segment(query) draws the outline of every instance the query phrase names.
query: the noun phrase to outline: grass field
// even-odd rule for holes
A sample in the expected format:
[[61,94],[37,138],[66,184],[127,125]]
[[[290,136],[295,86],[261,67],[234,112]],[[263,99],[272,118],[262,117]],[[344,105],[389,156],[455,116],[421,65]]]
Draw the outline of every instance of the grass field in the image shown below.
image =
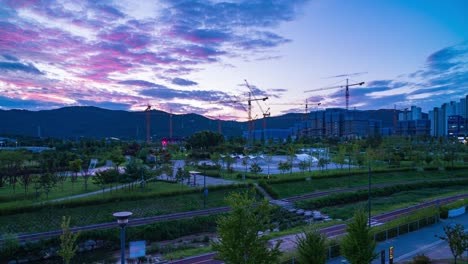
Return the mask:
[[[15,233],[25,233],[46,231],[60,229],[61,216],[71,216],[71,226],[79,226],[105,222],[110,222],[115,220],[111,213],[119,211],[132,211],[134,218],[152,216],[187,211],[203,209],[203,195],[201,191],[197,193],[182,194],[174,196],[123,201],[94,205],[89,205],[73,208],[45,207],[38,211],[28,213],[0,216],[0,232]],[[225,206],[224,199],[230,192],[244,190],[247,188],[237,188],[235,189],[224,189],[211,191],[207,197],[206,208]]]
[[[323,190],[361,186],[364,186],[368,184],[368,174],[356,174],[358,175],[345,176],[330,178],[324,177],[312,179],[308,181],[285,182],[281,183],[275,183],[271,184],[274,191],[278,193],[280,199],[314,192]],[[395,172],[374,173],[371,177],[372,184],[395,182],[403,181],[420,180],[445,179],[455,177],[467,177],[468,169],[464,169],[455,171],[453,177],[450,172],[444,171],[427,171],[419,172],[415,171]]]
[[[466,193],[466,186],[451,186],[443,189],[437,188],[430,188],[396,193],[387,197],[376,197],[371,199],[371,215],[377,215],[386,212],[418,204],[425,201],[443,197],[451,196],[462,193]],[[360,207],[367,208],[368,204],[368,201],[362,201],[357,203],[323,208],[319,211],[329,215],[332,219],[341,219],[346,220],[350,218],[355,210]]]
[[[5,185],[0,188],[0,196],[1,206],[9,202],[18,201],[29,201],[33,202],[44,201],[46,200],[46,194],[39,190],[40,196],[36,198],[35,192],[34,183],[31,183],[26,194],[23,185],[17,184],[15,189],[10,185]],[[53,187],[48,196],[50,199],[54,199],[83,193],[96,191],[100,189],[100,187],[92,183],[91,179],[88,180],[88,187],[86,191],[84,188],[84,181],[80,176],[74,184],[68,178],[63,184],[59,183]]]
[[[45,200],[46,197],[43,193],[40,198],[35,199],[34,191],[30,192],[26,198],[23,193],[17,193],[9,198],[8,194],[9,190],[4,190],[0,194],[0,205],[0,209],[14,206],[15,207],[20,207],[28,205],[40,203],[60,198],[103,190],[98,186],[91,183],[87,186],[89,190],[85,191],[81,178],[73,187],[71,183],[67,181],[64,185],[63,191],[60,185],[55,187],[49,195],[49,200]],[[104,199],[116,197],[124,197],[128,195],[150,195],[160,193],[169,193],[174,191],[189,190],[193,189],[185,185],[169,183],[160,181],[151,181],[144,185],[146,186],[142,192],[140,185],[135,185],[132,187],[125,187],[121,189],[114,190],[107,192],[102,192],[79,199]],[[113,186],[122,185],[120,184],[116,184]]]

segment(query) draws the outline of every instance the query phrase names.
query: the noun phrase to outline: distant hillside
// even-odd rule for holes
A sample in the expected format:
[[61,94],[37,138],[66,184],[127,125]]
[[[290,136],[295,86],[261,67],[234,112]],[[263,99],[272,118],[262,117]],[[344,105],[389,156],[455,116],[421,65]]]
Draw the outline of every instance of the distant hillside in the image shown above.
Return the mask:
[[[95,107],[66,107],[61,109],[37,111],[17,110],[0,110],[0,135],[18,135],[76,139],[80,137],[94,138],[117,137],[115,138],[146,140],[146,113],[103,109]],[[172,118],[173,138],[180,138],[187,137],[198,131],[207,130],[218,131],[219,121],[210,119],[196,114],[185,114],[179,115],[173,114]],[[169,136],[170,114],[162,111],[151,110],[151,134],[154,140]],[[266,117],[266,129],[284,129],[292,127],[296,123],[304,120],[304,114],[291,113],[280,116]],[[243,131],[247,130],[247,122],[221,121],[222,134],[228,137],[241,136]],[[393,127],[393,110],[369,110],[370,118],[383,120],[383,127]],[[254,129],[259,130],[263,128],[263,119],[254,120]]]
[[[0,110],[0,134],[20,135],[65,138],[77,138],[81,137],[94,138],[115,137],[125,139],[135,139],[144,140],[146,136],[146,112],[134,112],[110,110],[93,107],[66,107],[61,109],[37,111],[15,110]],[[186,137],[198,131],[205,130],[218,131],[218,120],[212,120],[196,114],[187,114],[179,115],[173,114],[172,124],[173,130],[173,137]],[[169,137],[170,114],[161,111],[151,110],[151,134],[155,138]],[[222,132],[226,136],[242,136],[242,131],[247,128],[246,122],[221,121]],[[268,128],[286,128],[295,122],[293,118],[283,119],[283,117],[273,117],[268,119]],[[255,128],[260,130],[264,121],[257,120]]]

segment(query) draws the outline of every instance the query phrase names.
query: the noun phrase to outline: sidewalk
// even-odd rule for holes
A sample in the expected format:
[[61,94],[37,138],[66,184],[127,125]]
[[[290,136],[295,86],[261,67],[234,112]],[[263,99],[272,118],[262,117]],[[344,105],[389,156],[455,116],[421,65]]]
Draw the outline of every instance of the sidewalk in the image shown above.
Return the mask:
[[[467,230],[468,226],[468,214],[464,214],[464,215],[453,218],[446,219],[436,224],[424,228],[418,231],[405,234],[377,244],[376,250],[379,254],[378,258],[371,263],[376,264],[380,264],[380,251],[385,249],[385,255],[386,263],[388,263],[389,246],[394,246],[394,263],[403,263],[407,261],[411,261],[413,257],[419,254],[424,254],[432,259],[452,258],[453,257],[448,246],[447,242],[435,237],[435,234],[444,235],[443,227],[449,223],[462,224]],[[340,264],[343,259],[341,256],[328,261],[327,264]]]

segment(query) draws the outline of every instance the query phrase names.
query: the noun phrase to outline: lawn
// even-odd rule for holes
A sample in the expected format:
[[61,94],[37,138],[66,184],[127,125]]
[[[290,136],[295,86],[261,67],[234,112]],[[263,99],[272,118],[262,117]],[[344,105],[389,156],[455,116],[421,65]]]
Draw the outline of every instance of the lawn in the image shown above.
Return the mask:
[[[311,180],[297,181],[292,182],[272,183],[271,185],[274,191],[278,193],[280,199],[320,191],[331,189],[338,189],[350,187],[363,186],[368,184],[368,174],[356,174],[358,175],[345,176],[347,175],[330,178],[325,177],[317,178],[311,178]],[[452,177],[451,172],[443,171],[428,171],[420,172],[414,171],[392,172],[372,173],[372,184],[385,183],[404,181],[420,180],[445,179],[454,177],[458,178],[467,176],[468,169],[454,171],[454,175]]]
[[[437,188],[428,188],[397,193],[387,197],[376,197],[371,199],[371,211],[372,215],[377,215],[386,212],[415,205],[428,200],[432,200],[437,198],[451,196],[463,193],[466,193],[466,186],[451,186],[443,189]],[[367,208],[368,204],[368,200],[356,203],[344,205],[327,207],[321,209],[320,211],[328,215],[334,219],[341,219],[345,220],[350,218],[355,210],[360,207]]]
[[[0,199],[1,203],[0,207],[16,201],[32,202],[32,203],[46,200],[46,194],[42,191],[39,190],[39,197],[36,197],[36,192],[34,187],[34,183],[31,183],[26,194],[23,186],[19,184],[16,185],[16,190],[10,185],[5,185],[0,188]],[[49,200],[90,192],[96,191],[101,188],[97,185],[93,184],[91,177],[88,181],[88,186],[86,191],[84,185],[84,181],[80,176],[74,184],[68,178],[63,184],[59,183],[52,188],[48,196]]]
[[[73,185],[70,181],[66,181],[63,185],[59,184],[54,187],[49,194],[49,199],[46,199],[46,196],[43,192],[37,199],[33,187],[30,187],[29,192],[25,195],[24,190],[18,188],[15,193],[11,187],[6,187],[0,188],[0,209],[13,206],[17,206],[21,207],[26,205],[44,202],[75,195],[89,193],[102,190],[100,186],[93,184],[91,180],[88,181],[88,187],[86,191],[84,188],[84,182],[82,178],[79,178]],[[159,181],[150,181],[145,184],[143,192],[145,195],[149,195],[157,193],[164,193],[182,190],[189,190],[193,188],[180,184],[176,184]],[[139,184],[127,187],[126,187],[108,192],[104,192],[87,196],[93,199],[96,199],[93,197],[99,197],[99,199],[113,197],[121,197],[129,194],[130,193],[140,192],[140,185]],[[111,186],[114,187],[124,184],[116,183]],[[110,185],[105,188],[111,187]]]
[[[65,208],[58,206],[44,206],[41,210],[32,212],[10,215],[5,215],[0,217],[0,233],[22,233],[39,232],[60,229],[61,216],[71,216],[71,226],[79,226],[105,222],[110,222],[115,220],[111,214],[118,211],[132,211],[135,218],[151,216],[203,209],[203,195],[201,191],[198,193],[190,193],[164,197],[129,200],[122,200],[116,199],[118,202],[110,202],[103,204],[96,204],[84,205],[73,208]],[[224,199],[230,192],[244,190],[247,188],[233,188],[227,189],[211,190],[207,197],[206,208],[225,206]]]

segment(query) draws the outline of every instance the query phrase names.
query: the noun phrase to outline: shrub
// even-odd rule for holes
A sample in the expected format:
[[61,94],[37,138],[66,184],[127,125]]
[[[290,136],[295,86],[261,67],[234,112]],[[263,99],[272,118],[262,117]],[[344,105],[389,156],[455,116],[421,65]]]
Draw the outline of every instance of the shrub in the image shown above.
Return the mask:
[[262,180],[259,183],[259,184],[273,199],[277,199],[279,198],[279,194],[275,191],[273,189],[266,181]]
[[415,264],[430,264],[431,262],[430,258],[426,256],[423,253],[422,255],[418,255],[414,257],[413,256],[413,261],[410,263]]

